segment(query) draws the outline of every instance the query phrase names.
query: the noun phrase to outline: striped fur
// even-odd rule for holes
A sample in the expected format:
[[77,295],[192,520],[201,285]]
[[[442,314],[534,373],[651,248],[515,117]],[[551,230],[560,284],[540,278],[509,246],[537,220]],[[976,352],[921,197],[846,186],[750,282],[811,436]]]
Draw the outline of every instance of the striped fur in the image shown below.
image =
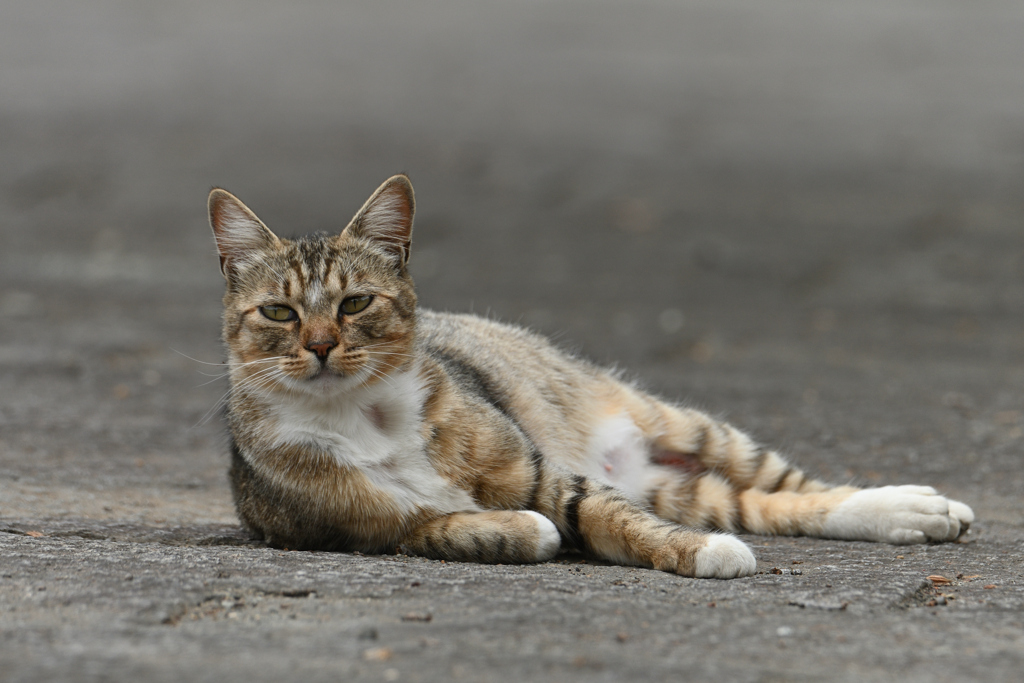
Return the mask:
[[221,189],[210,192],[210,216],[227,284],[223,328],[232,384],[227,414],[233,442],[231,479],[239,517],[256,535],[279,547],[384,552],[399,550],[440,559],[485,562],[527,562],[547,560],[562,546],[612,561],[699,576],[727,578],[752,574],[757,566],[748,548],[726,532],[799,535],[905,543],[956,539],[974,518],[970,508],[924,487],[836,488],[813,479],[743,433],[700,412],[670,405],[557,348],[527,330],[471,316],[434,313],[419,308],[407,268],[415,200],[408,178],[396,175],[379,188],[340,235],[317,234],[292,240],[279,239],[240,201]]

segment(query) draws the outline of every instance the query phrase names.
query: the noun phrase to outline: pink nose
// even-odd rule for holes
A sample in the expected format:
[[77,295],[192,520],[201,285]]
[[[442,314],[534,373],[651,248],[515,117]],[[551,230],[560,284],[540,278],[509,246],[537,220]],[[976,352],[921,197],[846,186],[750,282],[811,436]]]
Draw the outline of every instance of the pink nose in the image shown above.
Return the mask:
[[319,358],[326,358],[332,348],[336,346],[336,342],[326,341],[316,341],[307,344],[307,349],[316,353]]

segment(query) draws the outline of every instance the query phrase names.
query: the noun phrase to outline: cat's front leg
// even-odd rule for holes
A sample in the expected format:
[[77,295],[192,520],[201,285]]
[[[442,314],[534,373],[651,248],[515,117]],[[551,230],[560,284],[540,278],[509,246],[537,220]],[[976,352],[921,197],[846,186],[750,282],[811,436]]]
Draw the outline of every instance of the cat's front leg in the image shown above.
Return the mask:
[[489,563],[527,563],[544,561],[552,558],[558,551],[561,541],[559,532],[551,521],[539,513],[531,511],[484,511],[453,513],[436,518],[415,528],[401,543],[401,548],[411,554],[444,560]]

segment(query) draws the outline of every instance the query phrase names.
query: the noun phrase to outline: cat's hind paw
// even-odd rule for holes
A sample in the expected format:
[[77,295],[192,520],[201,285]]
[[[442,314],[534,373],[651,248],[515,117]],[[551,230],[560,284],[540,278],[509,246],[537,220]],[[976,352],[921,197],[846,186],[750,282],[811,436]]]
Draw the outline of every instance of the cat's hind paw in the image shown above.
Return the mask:
[[696,552],[694,563],[696,578],[710,578],[729,579],[753,575],[756,571],[756,560],[753,554],[746,544],[731,535],[723,534],[709,534],[706,545]]
[[[949,506],[948,513],[951,518],[959,523],[956,533],[946,539],[951,541],[959,538],[966,533],[974,519],[974,514],[972,509],[967,505],[961,502],[947,498],[947,500]],[[951,531],[953,531],[952,524]]]
[[821,535],[827,538],[884,542],[901,545],[955,540],[965,532],[974,518],[973,511],[965,504],[942,497],[932,487],[904,485],[861,490],[852,494],[826,516]]

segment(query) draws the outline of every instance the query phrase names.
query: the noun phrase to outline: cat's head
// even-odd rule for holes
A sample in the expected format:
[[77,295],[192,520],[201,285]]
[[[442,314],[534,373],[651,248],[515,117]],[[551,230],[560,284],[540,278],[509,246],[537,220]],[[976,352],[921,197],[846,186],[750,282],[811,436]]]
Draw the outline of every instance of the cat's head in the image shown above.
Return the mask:
[[363,384],[373,384],[408,363],[414,341],[416,296],[407,268],[414,211],[414,192],[407,176],[395,175],[378,188],[340,234],[319,233],[294,239],[279,238],[243,203],[223,189],[212,189],[208,202],[210,221],[220,256],[221,270],[227,282],[223,331],[234,389],[261,392],[287,391],[325,397]]

